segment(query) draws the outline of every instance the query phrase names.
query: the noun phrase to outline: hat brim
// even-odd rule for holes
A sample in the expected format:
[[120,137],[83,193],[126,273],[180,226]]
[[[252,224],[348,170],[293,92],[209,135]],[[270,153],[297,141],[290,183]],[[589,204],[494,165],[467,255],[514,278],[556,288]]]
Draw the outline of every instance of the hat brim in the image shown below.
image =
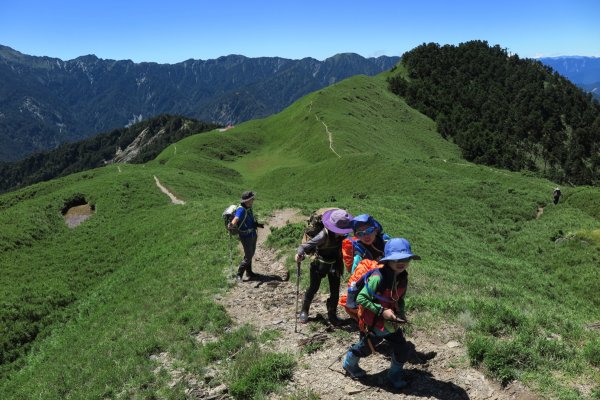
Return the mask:
[[[340,234],[347,234],[353,232],[353,230],[351,227],[346,229],[341,229],[330,223],[330,217],[333,212],[339,210],[337,209],[333,209],[326,211],[322,216],[322,220],[323,224],[329,231]],[[352,215],[348,214],[350,219],[352,219]]]
[[421,260],[421,257],[417,255],[410,253],[392,253],[392,254],[379,260],[380,262],[389,261],[399,261],[411,259],[412,260]]
[[247,199],[241,199],[240,202],[243,203],[247,202],[254,199],[256,197],[254,196],[251,197]]

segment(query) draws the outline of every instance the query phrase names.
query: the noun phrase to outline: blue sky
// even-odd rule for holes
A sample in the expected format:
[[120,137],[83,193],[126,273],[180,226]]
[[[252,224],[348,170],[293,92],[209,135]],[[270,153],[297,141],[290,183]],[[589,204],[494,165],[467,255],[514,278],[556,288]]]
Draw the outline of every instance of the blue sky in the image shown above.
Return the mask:
[[176,63],[189,59],[211,59],[230,54],[241,54],[249,57],[274,56],[296,59],[311,57],[321,60],[341,52],[354,52],[366,57],[384,55],[397,56],[423,43],[456,44],[475,39],[486,40],[492,45],[497,44],[522,57],[577,55],[600,57],[600,0],[500,0],[492,1],[380,0],[343,0],[338,1],[316,0],[289,1],[285,0],[167,0],[0,0],[0,43],[25,54],[54,57],[67,60],[92,53],[103,59],[128,59],[138,62]]

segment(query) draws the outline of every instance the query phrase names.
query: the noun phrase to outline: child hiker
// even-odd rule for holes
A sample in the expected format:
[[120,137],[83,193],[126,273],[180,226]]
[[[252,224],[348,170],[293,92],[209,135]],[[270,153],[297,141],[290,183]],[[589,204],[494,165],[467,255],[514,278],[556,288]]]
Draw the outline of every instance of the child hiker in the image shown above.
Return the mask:
[[351,224],[354,236],[344,239],[342,246],[342,253],[345,266],[348,272],[352,274],[359,262],[365,259],[374,260],[378,260],[383,257],[385,241],[389,239],[388,235],[383,233],[383,229],[380,223],[371,216],[367,214],[362,214],[353,218]]
[[310,284],[305,294],[299,318],[301,323],[308,322],[309,309],[314,296],[318,290],[322,279],[327,276],[329,283],[330,295],[326,302],[328,319],[332,325],[338,325],[340,322],[337,317],[336,309],[339,298],[340,279],[343,272],[343,264],[341,250],[342,241],[346,235],[352,231],[350,225],[352,217],[347,211],[340,209],[332,209],[324,213],[322,217],[324,228],[313,238],[299,246],[294,260],[301,262],[305,257],[306,253],[310,253],[316,249],[316,256],[310,265]]
[[360,333],[360,341],[352,346],[348,352],[343,362],[343,368],[353,379],[364,377],[367,373],[358,365],[360,357],[365,357],[371,354],[376,346],[384,339],[388,342],[392,351],[390,368],[387,374],[387,378],[395,389],[402,389],[408,384],[403,378],[403,364],[407,361],[411,347],[407,343],[400,325],[406,322],[404,307],[404,299],[408,282],[408,275],[407,268],[412,260],[419,260],[420,257],[412,253],[410,243],[405,238],[392,238],[386,244],[384,250],[384,256],[380,261],[381,267],[376,269],[370,274],[357,298]]

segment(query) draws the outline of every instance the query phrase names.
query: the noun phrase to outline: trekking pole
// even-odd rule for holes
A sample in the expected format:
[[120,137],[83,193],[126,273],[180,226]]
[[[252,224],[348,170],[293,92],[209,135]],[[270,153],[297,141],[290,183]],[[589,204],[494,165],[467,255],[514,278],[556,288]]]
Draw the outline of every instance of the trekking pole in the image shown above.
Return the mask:
[[296,275],[297,279],[296,286],[296,297],[295,318],[295,323],[294,332],[297,333],[298,313],[298,308],[299,288],[299,283],[301,267],[301,260],[297,262],[297,271]]
[[230,231],[229,233],[229,240],[230,246],[229,244],[230,262],[230,277],[232,277],[234,276],[234,272],[233,267],[234,267],[233,260],[233,246],[234,248],[233,241],[233,237]]

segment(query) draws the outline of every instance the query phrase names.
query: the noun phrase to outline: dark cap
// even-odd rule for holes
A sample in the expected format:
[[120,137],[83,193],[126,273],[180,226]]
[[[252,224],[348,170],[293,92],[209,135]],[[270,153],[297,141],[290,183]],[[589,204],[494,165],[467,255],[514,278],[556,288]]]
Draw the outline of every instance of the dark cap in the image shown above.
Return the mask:
[[241,198],[241,202],[243,203],[255,198],[255,193],[251,191],[246,191],[242,193]]

